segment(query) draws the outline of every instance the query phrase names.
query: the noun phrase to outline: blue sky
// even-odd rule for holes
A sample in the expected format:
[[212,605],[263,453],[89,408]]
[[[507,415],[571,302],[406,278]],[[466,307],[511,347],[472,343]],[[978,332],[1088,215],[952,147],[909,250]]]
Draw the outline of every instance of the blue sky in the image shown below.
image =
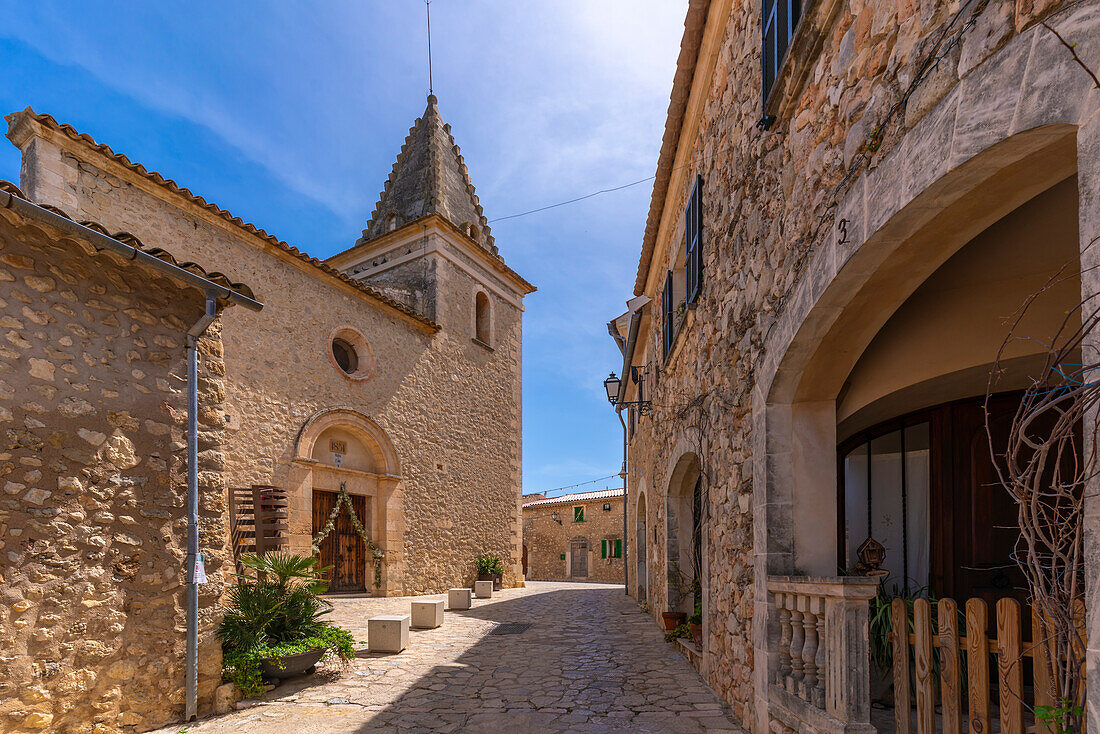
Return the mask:
[[[0,111],[5,113],[29,106],[69,124],[319,258],[350,247],[366,223],[409,127],[424,108],[427,91],[423,3],[418,0],[241,3],[49,2],[0,4]],[[667,0],[432,0],[434,80],[440,107],[461,148],[489,220],[651,176],[655,170],[686,3]],[[602,379],[622,362],[605,326],[630,297],[652,185],[647,184],[491,226],[506,262],[540,289],[527,299],[524,327],[524,492],[534,492],[618,472],[621,460],[621,428],[603,392]],[[18,150],[0,144],[0,178],[18,181]]]

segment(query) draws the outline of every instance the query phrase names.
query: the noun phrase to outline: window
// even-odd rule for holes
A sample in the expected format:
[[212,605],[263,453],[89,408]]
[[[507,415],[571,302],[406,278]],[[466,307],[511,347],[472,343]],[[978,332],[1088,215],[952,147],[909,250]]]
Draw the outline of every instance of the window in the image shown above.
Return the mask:
[[700,295],[702,280],[702,258],[701,254],[702,244],[702,178],[697,176],[694,188],[688,202],[685,213],[686,302],[690,304],[696,303]]
[[846,567],[851,568],[858,561],[857,552],[866,539],[873,538],[887,548],[882,568],[889,572],[888,582],[900,590],[920,588],[928,584],[930,560],[930,423],[921,422],[870,437],[846,453],[842,461],[844,537],[840,539]]
[[616,558],[622,558],[622,539],[605,539],[601,541],[601,559]]
[[370,379],[374,370],[375,362],[370,345],[360,332],[349,327],[335,329],[330,338],[328,358],[333,366],[344,378],[355,381],[364,381]]
[[675,336],[674,329],[675,312],[673,271],[668,270],[662,296],[662,327],[663,357],[667,359],[671,351]]
[[487,295],[483,292],[478,292],[475,298],[475,339],[485,345],[491,344],[490,325],[490,303]]
[[762,48],[763,70],[763,99],[767,100],[772,90],[776,77],[785,57],[802,12],[802,0],[762,0]]
[[584,511],[584,506],[574,507],[574,522],[585,522]]
[[344,372],[349,375],[354,374],[358,368],[358,356],[353,346],[347,340],[340,338],[335,338],[332,342],[332,351],[333,357],[340,368]]

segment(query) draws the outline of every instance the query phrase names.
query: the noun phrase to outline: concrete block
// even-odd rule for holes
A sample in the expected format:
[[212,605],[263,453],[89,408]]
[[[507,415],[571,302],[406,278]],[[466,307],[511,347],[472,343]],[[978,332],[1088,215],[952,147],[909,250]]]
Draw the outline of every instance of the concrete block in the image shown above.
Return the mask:
[[380,615],[368,619],[368,643],[370,652],[400,652],[408,646],[410,623],[410,615]]
[[451,610],[468,610],[472,607],[471,589],[467,588],[453,588],[448,591],[448,608]]
[[411,625],[416,628],[431,629],[439,627],[443,624],[444,616],[444,600],[431,600],[429,601],[411,601]]
[[474,593],[477,598],[492,598],[492,591],[493,583],[490,579],[489,581],[475,581],[474,586]]

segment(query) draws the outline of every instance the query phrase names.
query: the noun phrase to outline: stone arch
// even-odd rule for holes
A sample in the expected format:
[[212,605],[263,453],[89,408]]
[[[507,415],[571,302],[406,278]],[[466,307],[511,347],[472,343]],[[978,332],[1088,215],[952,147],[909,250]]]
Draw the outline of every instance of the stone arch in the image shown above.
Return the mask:
[[702,542],[703,524],[701,497],[701,463],[697,454],[691,451],[680,454],[669,475],[666,497],[666,547],[667,605],[670,610],[690,613],[695,603],[695,594],[692,588],[692,579],[704,579]]
[[[380,579],[375,583],[374,559],[366,553],[368,591],[387,596],[403,593],[404,554],[403,550],[404,522],[403,485],[399,457],[387,434],[372,420],[360,412],[345,408],[333,408],[317,412],[305,422],[296,438],[289,474],[291,550],[309,555],[317,523],[315,513],[319,503],[324,507],[325,492],[346,491],[356,501],[365,503],[362,521],[372,541],[383,553],[380,563]],[[347,453],[338,460],[332,441],[342,442]]]
[[648,600],[649,579],[648,564],[650,549],[650,544],[648,536],[650,524],[648,514],[648,505],[644,482],[638,493],[638,497],[635,507],[635,523],[636,529],[633,547],[636,560],[636,571],[635,579],[637,600],[642,601]]
[[335,408],[321,411],[315,414],[306,421],[300,430],[295,443],[294,459],[304,461],[314,461],[318,440],[325,432],[335,428],[349,432],[359,438],[364,448],[369,454],[374,466],[374,473],[400,477],[401,471],[399,458],[393,445],[384,431],[372,420],[358,411],[344,408]]

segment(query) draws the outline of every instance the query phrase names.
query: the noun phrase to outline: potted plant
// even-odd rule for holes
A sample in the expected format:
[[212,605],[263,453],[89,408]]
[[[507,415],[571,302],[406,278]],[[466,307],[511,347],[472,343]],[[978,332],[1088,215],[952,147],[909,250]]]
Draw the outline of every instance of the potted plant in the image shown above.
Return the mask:
[[502,561],[499,556],[485,555],[479,557],[475,560],[478,575],[476,580],[483,581],[493,581],[493,590],[498,591],[502,590],[502,579],[504,571],[504,566]]
[[701,600],[696,602],[693,614],[688,618],[687,622],[692,640],[698,648],[702,648]]
[[662,612],[662,621],[666,632],[671,632],[683,624],[684,624],[687,616],[686,613],[680,612],[664,611],[666,612]]
[[225,615],[217,632],[223,648],[223,672],[226,680],[235,683],[244,696],[253,697],[262,696],[264,679],[280,680],[311,672],[322,658],[334,658],[344,664],[354,656],[354,640],[350,633],[320,618],[331,610],[331,605],[318,596],[328,587],[317,575],[329,569],[315,570],[316,558],[286,553],[274,553],[265,555],[247,554],[240,559],[242,564],[257,575],[239,575],[237,584],[228,592]]

